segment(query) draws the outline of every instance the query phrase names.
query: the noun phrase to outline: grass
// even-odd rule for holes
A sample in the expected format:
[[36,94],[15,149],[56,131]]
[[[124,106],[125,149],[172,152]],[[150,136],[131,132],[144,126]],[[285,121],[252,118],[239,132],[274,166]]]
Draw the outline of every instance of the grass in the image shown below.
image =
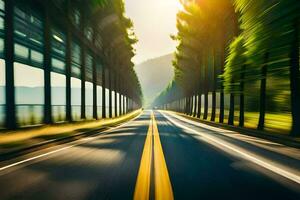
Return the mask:
[[[266,113],[265,120],[265,131],[281,134],[286,135],[290,133],[292,121],[291,115],[290,113]],[[257,127],[258,122],[259,118],[259,113],[257,112],[245,112],[245,125],[244,123],[245,128],[254,129],[258,128]],[[238,127],[239,121],[239,111],[235,111],[234,125]],[[228,119],[229,111],[225,109],[224,113],[225,113],[224,123],[228,123]],[[219,122],[219,113],[217,109],[216,115],[215,122]],[[208,113],[207,121],[210,121],[211,115],[210,109]],[[203,112],[202,110],[201,119],[203,119]]]
[[113,126],[118,124],[129,120],[140,114],[142,110],[137,110],[126,115],[111,119],[103,119],[90,121],[86,121],[64,124],[57,124],[27,129],[22,129],[11,131],[4,130],[0,132],[0,151],[6,151],[13,148],[20,148],[38,143],[49,140],[62,138],[66,137],[71,136],[77,133],[81,133],[98,129],[102,127]]

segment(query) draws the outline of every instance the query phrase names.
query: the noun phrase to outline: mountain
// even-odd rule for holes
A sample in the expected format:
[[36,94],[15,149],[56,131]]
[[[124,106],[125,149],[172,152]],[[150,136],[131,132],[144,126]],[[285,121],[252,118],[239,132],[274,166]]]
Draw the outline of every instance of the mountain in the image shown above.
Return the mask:
[[169,83],[173,78],[174,74],[173,68],[172,66],[173,54],[169,54],[163,56],[148,60],[142,63],[135,66],[135,69],[139,78],[143,91],[145,103],[145,107],[146,106],[150,105],[157,95],[166,88]]

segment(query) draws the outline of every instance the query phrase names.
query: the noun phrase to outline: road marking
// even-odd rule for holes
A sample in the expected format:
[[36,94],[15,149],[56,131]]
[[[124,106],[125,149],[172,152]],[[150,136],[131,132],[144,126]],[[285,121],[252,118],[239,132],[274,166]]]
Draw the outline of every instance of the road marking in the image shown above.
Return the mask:
[[93,137],[83,138],[74,142],[76,142],[76,144],[70,145],[67,146],[59,149],[48,152],[43,154],[19,161],[2,167],[0,167],[0,171],[3,171],[10,168],[26,163],[40,158],[48,156],[52,154],[58,153],[58,152],[66,150],[76,146],[80,145],[89,141],[105,135],[105,133],[109,133],[109,132],[122,127],[126,125],[134,120],[140,116],[140,113],[138,116],[132,119],[127,122],[115,127],[110,128],[107,130],[102,132],[102,134],[96,137]]
[[226,151],[236,156],[238,155],[239,156],[264,168],[290,180],[298,184],[300,184],[300,176],[289,171],[280,166],[276,165],[277,164],[272,162],[272,161],[261,158],[258,156],[251,153],[244,149],[238,147],[227,142],[217,138],[197,131],[193,129],[179,123],[170,118],[169,116],[165,115],[165,113],[161,112],[161,114],[171,122],[178,127],[188,130],[201,136],[201,139],[207,142],[224,151],[229,150],[230,151]]
[[153,143],[152,138],[152,124],[153,122],[151,118],[150,122],[145,142],[141,160],[140,162],[140,166],[136,183],[134,196],[134,200],[145,200],[149,199],[150,191],[150,177],[151,173],[152,157],[152,147]]
[[169,176],[165,159],[162,147],[158,130],[155,118],[153,113],[152,112],[153,125],[154,145],[154,161],[155,181],[155,199],[158,200],[174,200],[172,188]]
[[142,156],[136,184],[135,189],[134,196],[134,200],[148,200],[150,196],[151,171],[152,162],[154,162],[154,178],[155,200],[173,200],[174,198],[171,184],[164,155],[161,143],[156,121],[153,112],[151,112],[151,118]]
[[39,158],[40,158],[56,153],[70,148],[76,146],[76,144],[74,145],[69,146],[59,149],[46,153],[33,157],[17,162],[6,166],[0,168],[0,171],[7,170],[5,169],[11,168],[15,166],[22,165],[20,164],[26,163],[30,161],[35,160]]

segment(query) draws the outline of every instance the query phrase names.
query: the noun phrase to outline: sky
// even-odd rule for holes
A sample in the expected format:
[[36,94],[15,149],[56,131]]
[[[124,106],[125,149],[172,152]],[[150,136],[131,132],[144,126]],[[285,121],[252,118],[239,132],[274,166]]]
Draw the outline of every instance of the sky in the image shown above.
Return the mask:
[[176,16],[177,12],[181,9],[181,5],[179,0],[125,0],[126,15],[132,19],[134,23],[134,29],[139,41],[136,46],[136,55],[133,60],[135,64],[137,64],[152,58],[158,57],[175,51],[176,46],[176,42],[171,40],[170,35],[177,33],[176,24]]

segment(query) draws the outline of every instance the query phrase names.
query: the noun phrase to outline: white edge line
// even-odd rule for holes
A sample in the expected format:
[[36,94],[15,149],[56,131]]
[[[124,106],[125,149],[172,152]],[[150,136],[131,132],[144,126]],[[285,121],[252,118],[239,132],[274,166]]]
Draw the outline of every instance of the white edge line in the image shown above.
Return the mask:
[[[0,168],[0,171],[3,171],[10,168],[20,165],[24,163],[26,163],[30,161],[50,155],[61,151],[66,150],[75,146],[81,145],[82,144],[86,142],[87,138],[83,138],[79,140],[76,141],[78,142],[83,141],[83,143],[81,143],[70,145],[66,147],[65,147],[55,150],[49,152],[36,156],[20,161],[16,162],[12,164],[7,165]],[[133,121],[141,115],[141,112],[140,114],[127,122],[124,123],[116,127],[109,128],[109,129],[102,132],[103,133],[107,133],[111,131],[122,127]],[[90,140],[95,139],[97,138],[90,138]],[[103,134],[102,134],[98,137],[103,136]]]
[[202,134],[195,130],[184,125],[180,124],[172,119],[164,113],[160,112],[162,115],[175,125],[181,128],[188,130],[197,134],[219,145],[215,145],[215,146],[222,150],[224,150],[222,147],[226,148],[248,160],[264,168],[273,172],[290,180],[299,184],[300,184],[300,176],[299,176],[281,168],[268,163],[242,150],[236,149],[237,148],[233,145],[225,144],[227,143],[218,140],[213,137],[207,136],[206,134]]

